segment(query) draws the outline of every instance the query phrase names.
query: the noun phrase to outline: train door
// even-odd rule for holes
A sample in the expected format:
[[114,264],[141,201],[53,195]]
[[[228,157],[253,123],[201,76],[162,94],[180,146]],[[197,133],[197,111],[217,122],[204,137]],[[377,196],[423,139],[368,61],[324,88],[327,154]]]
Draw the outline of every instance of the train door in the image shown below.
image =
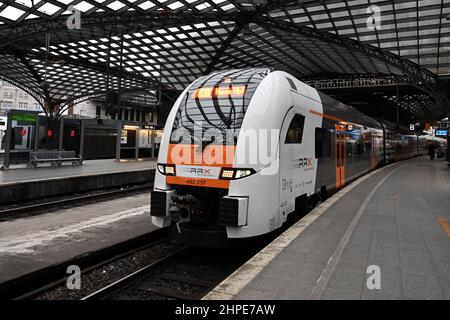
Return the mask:
[[336,188],[339,188],[345,184],[345,126],[336,123],[335,127],[336,139],[335,147],[336,163]]
[[[305,194],[306,187],[305,183],[312,184],[312,180],[304,171],[312,166],[312,158],[308,157],[308,153],[305,146],[306,135],[304,134],[305,120],[305,116],[299,113],[295,113],[292,108],[284,119],[280,135],[280,155],[279,170],[280,174],[279,196],[279,220],[278,224],[281,225],[286,219],[288,214],[295,211],[295,201],[298,196]],[[307,173],[312,174],[312,171]]]

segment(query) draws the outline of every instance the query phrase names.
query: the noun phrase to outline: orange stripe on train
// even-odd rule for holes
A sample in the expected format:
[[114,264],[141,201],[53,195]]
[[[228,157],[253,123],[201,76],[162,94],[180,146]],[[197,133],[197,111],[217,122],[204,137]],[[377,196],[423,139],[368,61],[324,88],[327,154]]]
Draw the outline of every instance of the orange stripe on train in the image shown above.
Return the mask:
[[230,181],[228,180],[211,179],[201,178],[195,178],[175,176],[166,176],[166,183],[168,184],[185,185],[201,187],[220,188],[224,189],[228,189]]
[[[234,159],[236,146],[209,145],[205,147],[203,151],[201,149],[198,145],[184,144],[170,144],[167,159],[167,164],[201,166],[216,167],[232,167]],[[229,189],[230,180],[198,178],[174,176],[166,176],[166,183],[169,184],[186,185],[204,187]]]

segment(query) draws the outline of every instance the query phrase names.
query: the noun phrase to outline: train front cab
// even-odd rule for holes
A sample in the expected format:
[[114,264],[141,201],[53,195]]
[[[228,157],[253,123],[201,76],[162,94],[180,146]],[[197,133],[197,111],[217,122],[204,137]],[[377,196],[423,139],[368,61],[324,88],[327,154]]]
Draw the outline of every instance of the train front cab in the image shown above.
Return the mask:
[[[278,166],[276,152],[264,167],[261,163],[236,162],[236,158],[246,159],[239,154],[244,152],[245,136],[242,132],[247,128],[268,130],[279,127],[281,114],[276,102],[289,106],[291,101],[288,96],[280,97],[279,90],[283,90],[279,84],[272,82],[277,75],[266,70],[256,69],[254,70],[236,70],[220,72],[197,80],[181,95],[171,112],[166,123],[158,164],[173,166],[171,177],[157,172],[155,178],[155,187],[152,193],[152,222],[159,227],[170,226],[173,239],[186,243],[214,246],[228,238],[245,238],[267,233],[269,229],[278,227],[278,197],[269,186],[278,185],[278,175],[266,174]],[[172,128],[180,124],[189,127],[194,117],[212,127],[224,129],[228,126],[237,133],[234,142],[223,145],[218,141],[205,141],[194,139],[185,144],[185,148],[191,149],[192,153],[200,155],[201,163],[190,161],[180,163],[170,157],[171,149],[180,145],[177,141],[172,139]],[[229,151],[224,162],[216,165],[210,165],[204,156],[211,153],[212,149]],[[234,87],[246,87],[242,91],[244,98],[233,93],[230,97],[226,88],[232,88],[230,84]],[[233,122],[223,118],[223,114],[233,118]],[[214,95],[222,92],[227,95],[221,97]],[[205,179],[204,174],[210,175]],[[154,207],[160,210],[154,211]]]
[[[305,198],[315,194],[318,160],[315,155],[315,130],[322,127],[322,117],[316,115],[322,113],[320,98],[316,90],[307,86],[284,72],[272,72],[265,76],[256,89],[249,103],[234,150],[234,158],[229,168],[212,169],[204,165],[195,166],[208,169],[216,175],[224,170],[239,169],[251,170],[252,174],[240,179],[230,179],[225,183],[219,179],[214,179],[216,184],[220,183],[220,188],[192,186],[180,170],[183,166],[176,163],[171,174],[175,173],[176,177],[169,177],[157,172],[155,179],[155,189],[152,195],[152,222],[161,227],[170,226],[173,238],[185,243],[192,243],[194,239],[202,245],[208,245],[229,239],[257,237],[278,229],[286,220],[290,213],[295,212]],[[213,199],[217,206],[212,206],[219,214],[203,225],[192,223],[185,211],[182,218],[175,221],[171,216],[170,209],[173,204],[173,199],[189,202],[200,198]],[[277,134],[275,140],[269,139],[261,144],[253,154],[258,154],[262,150],[271,150],[264,160],[258,158],[257,164],[248,157],[249,163],[243,163],[236,159],[247,159],[245,154],[249,145],[245,129],[249,129],[270,134],[273,128]],[[159,161],[160,165],[171,162],[167,155],[171,145],[169,136],[176,117],[176,112],[186,93],[177,101],[178,106],[172,110],[166,125]],[[214,142],[204,148],[203,153],[214,147]],[[195,152],[198,147],[191,145]],[[190,181],[198,181],[192,176]],[[179,195],[187,197],[180,200]]]

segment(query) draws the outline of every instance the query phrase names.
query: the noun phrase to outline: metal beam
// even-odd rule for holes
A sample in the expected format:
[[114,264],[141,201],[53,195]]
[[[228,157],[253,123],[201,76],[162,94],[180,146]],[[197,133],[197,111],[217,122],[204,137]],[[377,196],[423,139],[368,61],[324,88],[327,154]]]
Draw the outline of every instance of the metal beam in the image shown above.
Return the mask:
[[29,62],[24,55],[18,54],[13,55],[22,62],[21,63],[27,68],[27,69],[32,75],[36,81],[38,86],[42,91],[43,93],[44,103],[50,103],[52,99],[48,90],[48,87],[45,87],[45,83],[46,84],[42,78],[39,74]]
[[[80,58],[74,59],[67,55],[57,54],[59,55],[52,55],[48,57],[49,61],[53,62],[60,61],[75,66],[77,66],[96,71],[100,73],[113,75],[113,76],[126,78],[144,82],[154,86],[158,85],[158,81],[151,78],[147,78],[143,76],[138,74],[125,71],[122,71],[118,68],[110,67],[108,72],[106,72],[108,67],[106,63],[93,63],[86,59]],[[37,52],[34,51],[26,53],[22,52],[21,54],[30,57],[45,61],[45,55],[41,52]]]
[[245,25],[244,23],[238,23],[235,27],[229,34],[225,40],[224,40],[207,66],[204,71],[203,74],[204,75],[211,73],[215,66],[228,48],[232,42],[238,35]]
[[407,75],[415,78],[421,81],[434,82],[436,81],[436,75],[429,71],[420,67],[412,61],[406,60],[394,54],[387,52],[375,47],[363,44],[355,40],[339,36],[335,34],[329,33],[303,26],[294,26],[281,20],[270,20],[266,18],[259,18],[258,24],[263,25],[267,28],[272,28],[281,30],[286,32],[303,36],[309,38],[317,39],[326,43],[330,43],[352,51],[360,52],[367,56],[375,58],[390,65],[399,69]]
[[[36,37],[51,33],[56,40],[59,36],[69,37],[74,41],[90,39],[94,34],[96,38],[103,37],[107,37],[111,31],[113,35],[118,35],[122,32],[129,33],[151,30],[157,28],[172,27],[177,26],[215,21],[235,21],[240,19],[241,14],[231,14],[225,15],[221,13],[204,13],[200,14],[189,11],[182,11],[165,15],[158,12],[142,14],[134,12],[126,12],[119,15],[112,15],[101,13],[91,14],[83,18],[82,30],[68,30],[66,24],[67,16],[59,16],[51,20],[39,19],[26,20],[13,27],[6,25],[0,25],[0,34],[5,36],[0,36],[0,49],[16,44],[23,46],[26,44],[31,47],[35,45],[35,41]],[[55,40],[51,44],[56,45]],[[28,44],[25,40],[29,40]]]
[[[57,116],[61,116],[63,112],[67,110],[67,109],[71,104],[73,105],[102,96],[104,96],[105,92],[104,90],[99,90],[86,95],[81,95],[73,96],[63,100],[60,100],[61,107],[57,115]],[[148,88],[140,87],[133,87],[135,88],[130,88],[122,89],[121,93],[128,93],[147,92],[145,91],[149,89]]]
[[[112,15],[109,13],[92,13],[88,15],[83,15],[82,30],[68,30],[66,25],[68,16],[64,15],[48,18],[40,18],[29,20],[24,20],[19,23],[12,26],[6,23],[0,26],[0,34],[6,35],[0,38],[0,49],[18,42],[23,46],[25,40],[33,40],[38,36],[50,33],[56,38],[60,35],[74,37],[71,41],[87,40],[83,35],[93,33],[88,30],[95,29],[96,37],[101,37],[98,32],[103,30],[105,38],[109,31],[113,31],[113,35],[143,31],[147,31],[156,28],[171,27],[179,25],[202,23],[216,21],[241,21],[243,17],[252,18],[265,14],[277,9],[298,2],[295,0],[276,0],[274,1],[269,1],[267,5],[256,6],[256,10],[243,13],[239,12],[225,13],[221,11],[199,12],[188,10],[172,11],[134,12],[128,11],[122,12],[118,15]],[[35,41],[30,41],[29,46],[35,45]],[[34,12],[39,15],[39,11]]]
[[[434,99],[441,109],[440,112],[424,107],[434,118],[445,117],[444,115],[448,112],[446,108],[445,97],[432,88],[424,83],[418,83],[415,78],[401,77],[392,77],[394,76],[384,77],[381,75],[369,75],[366,77],[346,77],[332,78],[324,80],[309,80],[304,82],[311,86],[312,86],[319,90],[336,93],[340,91],[345,92],[352,88],[354,89],[375,88],[379,91],[390,89],[392,92],[401,87],[403,91],[407,91],[408,87],[413,88],[432,99]],[[397,91],[395,96],[398,96]],[[398,106],[397,101],[396,104]]]
[[[122,71],[117,68],[109,68],[108,72],[106,72],[108,66],[101,64],[93,63],[85,59],[74,59],[64,55],[60,55],[56,56],[50,56],[49,59],[56,61],[62,61],[68,64],[96,71],[103,74],[107,73],[114,76],[124,78],[128,80],[135,80],[143,84],[138,87],[148,89],[159,87],[158,81],[133,73],[122,70]],[[60,103],[62,103],[76,99],[80,96],[74,97],[76,98],[70,97],[67,99],[54,99],[48,89],[42,86],[43,80],[37,71],[28,61],[32,59],[38,59],[42,61],[46,59],[45,54],[41,52],[34,52],[28,53],[16,51],[7,52],[17,58],[26,68],[32,75],[35,81],[37,86],[43,93],[39,92],[34,89],[21,84],[18,86],[29,92],[33,92],[33,96],[42,104],[37,97],[38,97],[48,102],[56,100]],[[12,80],[17,84],[18,84],[18,81]]]

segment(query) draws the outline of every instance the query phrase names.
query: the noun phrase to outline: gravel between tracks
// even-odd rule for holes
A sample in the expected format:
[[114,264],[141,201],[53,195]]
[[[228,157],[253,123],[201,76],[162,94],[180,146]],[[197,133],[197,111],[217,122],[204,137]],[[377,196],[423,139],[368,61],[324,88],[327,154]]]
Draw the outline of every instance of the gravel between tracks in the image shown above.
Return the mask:
[[181,246],[167,243],[162,243],[135,252],[130,255],[111,262],[107,264],[86,273],[81,270],[81,287],[79,290],[75,289],[69,290],[65,284],[39,295],[34,299],[41,300],[74,300],[79,299],[103,287],[108,284],[112,283],[127,275],[144,267],[150,263],[178,250]]

